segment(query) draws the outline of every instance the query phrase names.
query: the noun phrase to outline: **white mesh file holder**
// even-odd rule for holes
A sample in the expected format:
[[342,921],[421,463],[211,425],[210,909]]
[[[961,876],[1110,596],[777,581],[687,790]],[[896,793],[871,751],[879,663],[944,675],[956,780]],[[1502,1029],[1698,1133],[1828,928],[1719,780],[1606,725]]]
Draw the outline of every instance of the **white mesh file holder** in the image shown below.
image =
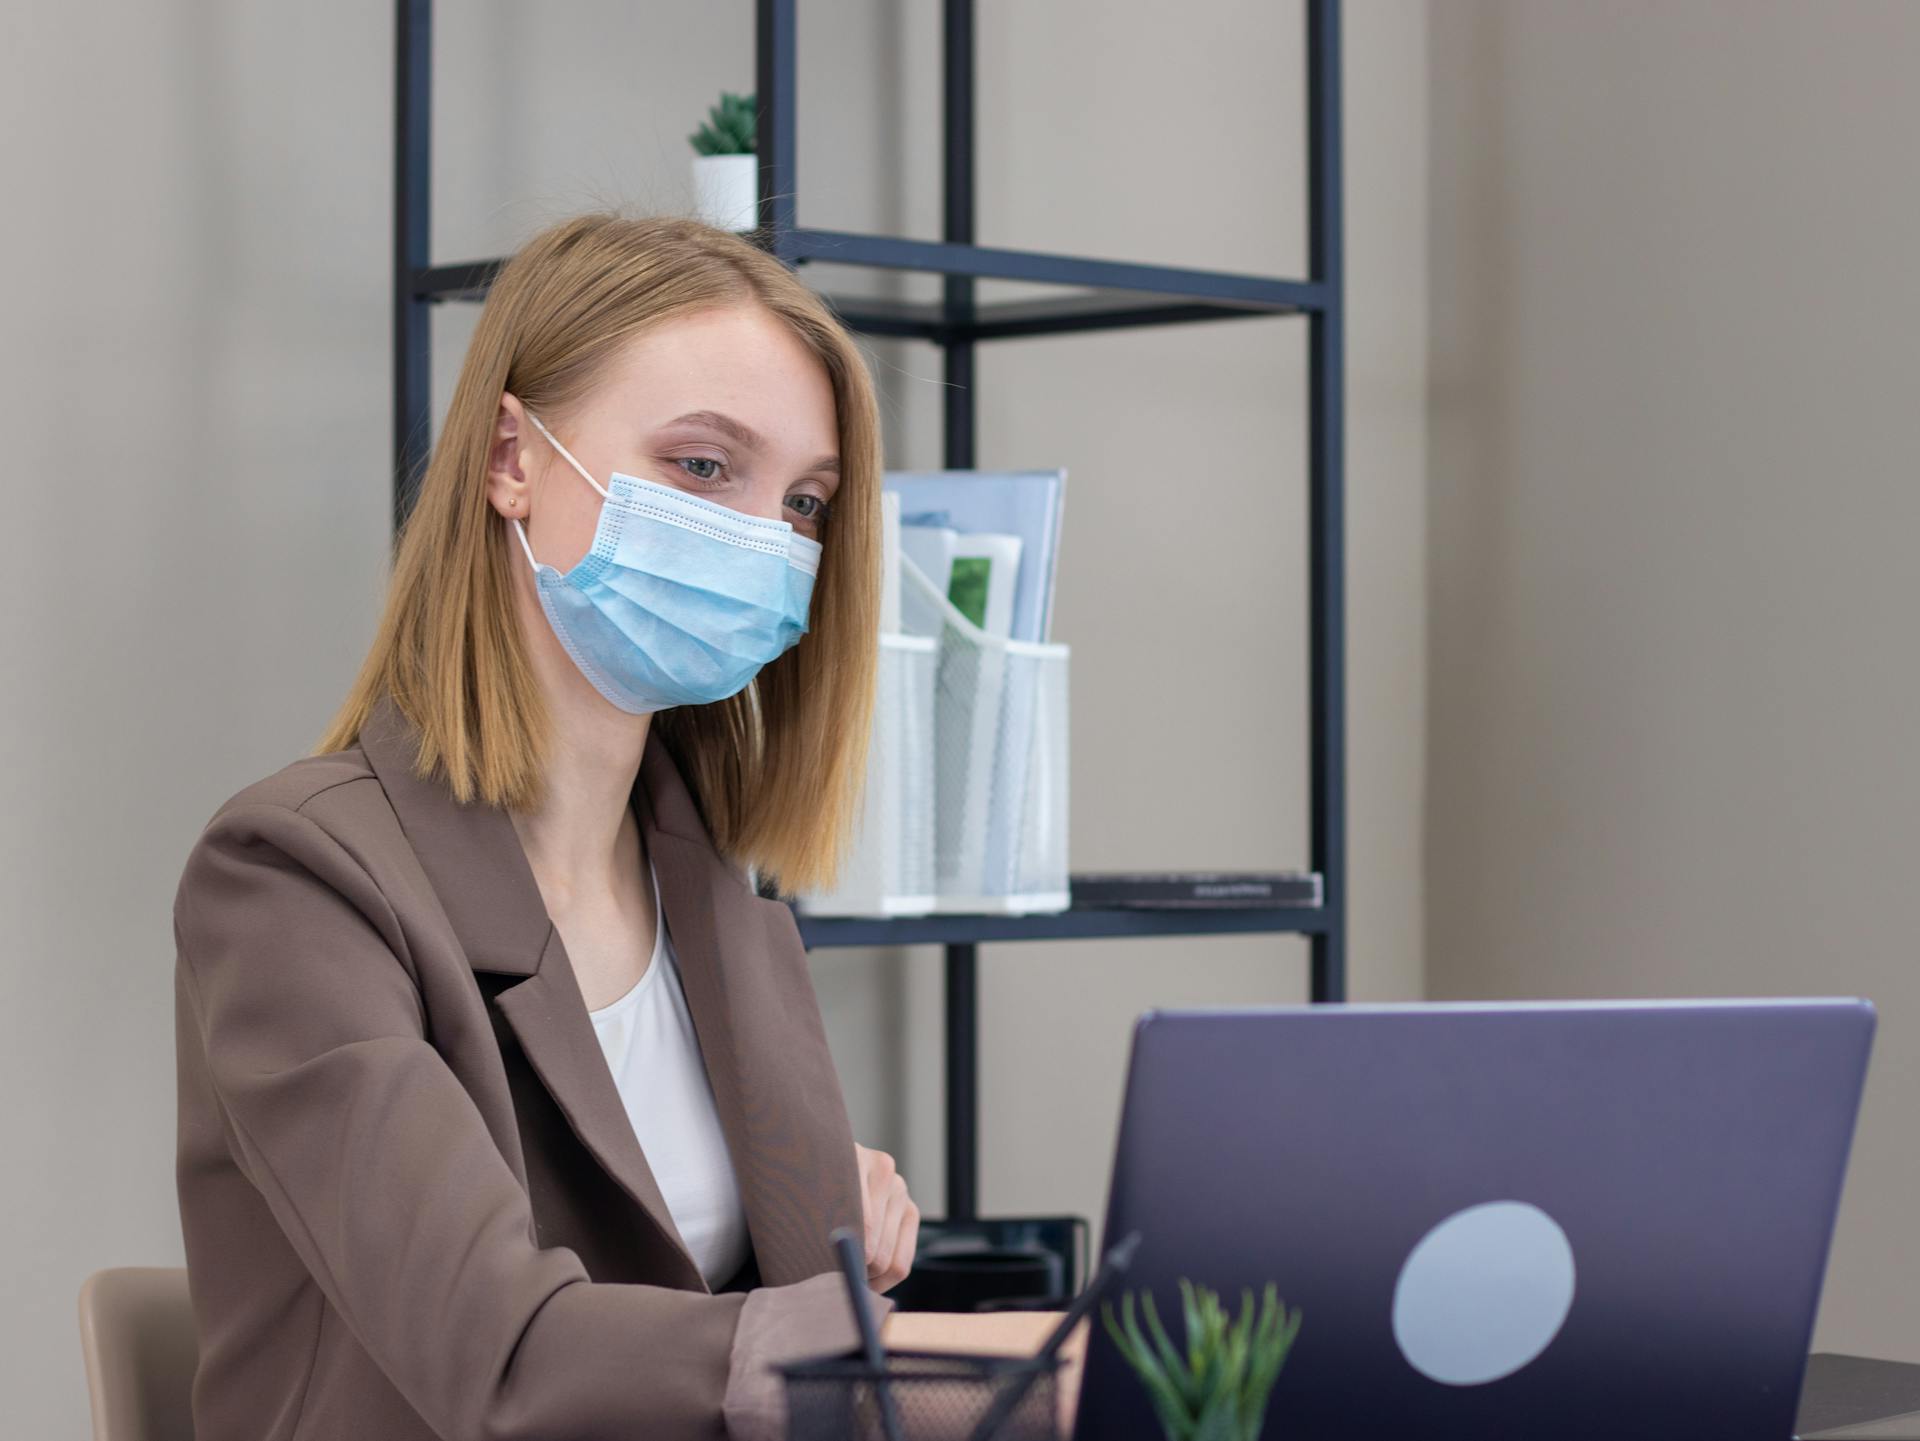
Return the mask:
[[875,697],[863,806],[834,891],[797,897],[798,908],[808,914],[846,916],[899,916],[926,914],[934,907],[934,707],[937,642],[930,637],[884,632],[879,638]]
[[902,623],[905,631],[937,639],[939,647],[934,702],[934,911],[1017,914],[1067,909],[1068,681],[1069,645],[1017,642],[985,633],[962,614],[909,558],[902,557]]

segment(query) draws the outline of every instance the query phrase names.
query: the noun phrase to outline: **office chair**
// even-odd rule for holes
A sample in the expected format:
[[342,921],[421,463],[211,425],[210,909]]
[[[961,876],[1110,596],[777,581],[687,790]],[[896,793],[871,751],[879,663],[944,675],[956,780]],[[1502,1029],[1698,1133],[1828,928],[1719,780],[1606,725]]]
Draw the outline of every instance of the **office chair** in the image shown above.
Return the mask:
[[191,1386],[197,1363],[197,1339],[185,1268],[121,1267],[98,1270],[85,1279],[79,1293],[79,1321],[95,1441],[192,1441]]

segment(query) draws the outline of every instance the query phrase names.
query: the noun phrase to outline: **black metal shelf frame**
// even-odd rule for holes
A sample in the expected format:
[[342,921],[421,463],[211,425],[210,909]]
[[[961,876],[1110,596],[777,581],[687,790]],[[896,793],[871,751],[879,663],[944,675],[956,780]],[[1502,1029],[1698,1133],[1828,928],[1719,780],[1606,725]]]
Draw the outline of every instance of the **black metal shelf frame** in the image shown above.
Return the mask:
[[[1307,282],[832,231],[796,230],[785,236],[763,229],[759,241],[795,266],[808,262],[1078,287],[1078,294],[974,307],[825,296],[848,325],[868,333],[909,337],[947,344],[1218,318],[1313,313],[1327,306],[1327,288]],[[496,259],[419,268],[411,283],[420,301],[482,299],[501,262]]]
[[[1262,933],[1304,935],[1311,943],[1311,996],[1321,1003],[1345,999],[1347,925],[1344,632],[1344,285],[1339,0],[1306,0],[1309,277],[1297,280],[985,247],[974,243],[975,0],[943,0],[943,221],[940,241],[801,228],[796,221],[796,0],[756,0],[756,70],[761,219],[754,241],[794,268],[810,263],[923,272],[942,277],[937,303],[826,297],[847,325],[866,334],[921,339],[942,348],[945,467],[965,470],[975,465],[974,347],[994,340],[1222,319],[1299,314],[1309,326],[1309,619],[1311,866],[1324,877],[1320,907],[1162,911],[1080,910],[1041,916],[933,916],[884,920],[798,917],[808,947],[938,944],[945,950],[948,1220],[977,1216],[977,946],[987,942]],[[501,260],[432,265],[429,230],[432,0],[397,0],[396,78],[393,513],[396,530],[406,516],[427,454],[430,428],[430,319],[434,303],[483,298]],[[982,305],[975,294],[981,278],[1071,288],[1066,294]]]

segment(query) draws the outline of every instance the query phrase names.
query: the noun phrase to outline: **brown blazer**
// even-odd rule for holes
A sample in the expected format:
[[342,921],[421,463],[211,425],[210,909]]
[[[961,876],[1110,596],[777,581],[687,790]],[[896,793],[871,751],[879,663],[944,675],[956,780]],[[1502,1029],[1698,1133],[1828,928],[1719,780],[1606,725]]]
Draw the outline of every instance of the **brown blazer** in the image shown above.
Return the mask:
[[828,1232],[863,1222],[853,1138],[796,926],[785,904],[762,898],[714,848],[688,788],[656,732],[631,793],[742,1196],[753,1249],[747,1265],[716,1292],[706,1284],[674,1226],[597,1043],[572,967],[505,810],[456,804],[444,786],[413,777],[416,732],[386,698],[355,748],[297,761],[227,800],[191,849],[175,899],[179,1202],[201,1357],[192,1399],[198,1441],[563,1441],[779,1436],[785,1401],[773,1363],[857,1345]]

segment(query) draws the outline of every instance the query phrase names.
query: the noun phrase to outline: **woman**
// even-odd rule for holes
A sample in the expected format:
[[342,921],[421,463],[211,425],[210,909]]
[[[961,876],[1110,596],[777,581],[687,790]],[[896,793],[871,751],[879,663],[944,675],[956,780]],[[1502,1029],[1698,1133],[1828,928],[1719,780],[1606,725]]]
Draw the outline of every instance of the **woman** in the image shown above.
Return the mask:
[[[872,385],[856,348],[816,297],[778,262],[744,240],[691,222],[590,215],[553,226],[518,252],[492,286],[395,561],[386,607],[366,663],[317,751],[229,798],[190,852],[176,898],[180,1206],[202,1355],[193,1400],[200,1439],[779,1436],[785,1405],[774,1363],[856,1344],[828,1233],[845,1224],[865,1235],[868,1284],[884,1292],[911,1266],[920,1214],[888,1155],[855,1146],[790,910],[756,892],[758,875],[790,893],[830,883],[862,777],[877,630],[879,441]],[[890,1345],[1027,1345],[1050,1317],[898,1316],[876,1295]]]

